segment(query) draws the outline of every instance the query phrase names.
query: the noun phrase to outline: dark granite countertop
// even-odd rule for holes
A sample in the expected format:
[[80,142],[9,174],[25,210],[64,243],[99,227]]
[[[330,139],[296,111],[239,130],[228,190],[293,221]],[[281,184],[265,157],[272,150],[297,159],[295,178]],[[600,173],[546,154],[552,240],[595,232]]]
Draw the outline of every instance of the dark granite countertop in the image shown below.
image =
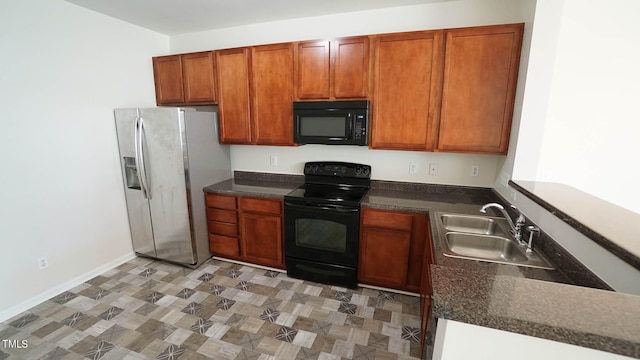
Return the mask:
[[[603,290],[609,288],[543,233],[539,247],[559,269],[551,271],[446,257],[441,250],[441,232],[434,228],[432,232],[435,263],[432,267],[433,295],[433,313],[436,317],[513,332],[640,358],[640,306],[640,297]],[[361,203],[363,207],[401,211],[428,213],[433,227],[440,212],[478,214],[479,207],[488,202],[504,202],[492,189],[379,181],[373,181],[370,190]],[[204,188],[205,192],[276,198],[281,198],[303,183],[303,176],[236,172],[233,178]]]
[[636,358],[640,358],[640,298],[636,296],[608,291],[515,277],[508,273],[498,273],[491,275],[485,273],[444,266],[432,265],[431,270],[433,286],[433,315],[437,317],[581,346]]
[[300,175],[287,175],[275,174],[253,173],[236,171],[233,178],[214,184],[208,186],[203,189],[205,192],[235,195],[281,199],[287,194],[304,183],[304,177]]

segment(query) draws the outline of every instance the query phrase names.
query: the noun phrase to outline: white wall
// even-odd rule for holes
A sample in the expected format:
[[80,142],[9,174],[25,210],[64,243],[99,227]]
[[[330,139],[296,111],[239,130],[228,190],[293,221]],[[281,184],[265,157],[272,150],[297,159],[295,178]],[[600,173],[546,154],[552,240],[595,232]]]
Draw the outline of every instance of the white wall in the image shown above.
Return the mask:
[[[100,268],[108,267],[132,255],[132,250],[122,186],[113,116],[114,107],[155,106],[151,56],[167,52],[169,47],[168,37],[121,22],[59,0],[24,0],[3,3],[0,15],[0,44],[2,48],[0,84],[0,154],[0,242],[2,246],[0,253],[0,321],[54,295],[64,287]],[[48,256],[49,268],[38,271],[37,258]]]
[[639,156],[640,116],[638,110],[638,100],[640,96],[640,23],[636,17],[640,12],[640,2],[631,0],[565,0],[559,38],[547,120],[541,151],[538,180],[563,182],[640,214],[640,190],[637,186],[640,180]]
[[640,214],[640,190],[636,187],[640,176],[640,167],[634,165],[640,152],[637,138],[640,133],[640,117],[637,111],[637,100],[640,96],[640,48],[638,44],[640,25],[635,17],[640,11],[640,3],[632,0],[564,0],[560,1],[540,0],[537,6],[527,88],[513,176],[517,179],[547,181],[564,183]]
[[[272,43],[357,35],[495,24],[523,22],[531,25],[536,0],[460,0],[414,6],[410,6],[274,22],[181,35],[171,37],[171,53],[178,53]],[[294,148],[232,145],[231,156],[234,170],[258,171],[301,174],[303,162],[314,160],[342,160],[364,163],[373,166],[373,179],[489,187],[494,185],[497,170],[504,161],[505,156],[493,155],[469,155],[420,152],[369,150],[365,148],[308,145]],[[428,176],[428,163],[436,163],[439,167],[439,175]],[[470,177],[471,165],[480,165],[480,177]],[[418,174],[409,174],[409,161],[415,161],[418,166]],[[278,156],[278,166],[270,166],[269,155]],[[528,39],[525,39],[524,47],[528,48]],[[526,53],[522,62],[526,65]],[[519,114],[520,110],[516,108],[515,113]]]
[[[640,119],[636,113],[636,103],[640,96],[640,68],[640,50],[637,45],[640,34],[640,25],[633,17],[640,9],[640,3],[630,0],[537,0],[520,125],[516,130],[518,140],[500,171],[506,177],[521,180],[546,181],[564,183],[640,214],[640,192],[637,186],[640,175],[640,169],[634,165],[640,153],[636,138],[640,132]],[[618,291],[640,294],[640,272],[609,253],[589,239],[522,195],[513,196],[498,176],[495,188],[506,198],[512,200],[524,213],[601,278]]]

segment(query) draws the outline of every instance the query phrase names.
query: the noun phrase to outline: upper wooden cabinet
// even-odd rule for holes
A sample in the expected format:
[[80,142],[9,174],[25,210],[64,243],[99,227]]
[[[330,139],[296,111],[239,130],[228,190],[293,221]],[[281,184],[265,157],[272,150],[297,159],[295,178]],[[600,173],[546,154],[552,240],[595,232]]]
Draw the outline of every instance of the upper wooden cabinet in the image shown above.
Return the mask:
[[379,149],[418,150],[433,150],[439,112],[438,108],[441,91],[441,79],[443,60],[443,31],[425,31],[376,36],[374,48],[374,94],[372,106],[371,147]]
[[296,68],[296,100],[302,100],[354,99],[361,98],[367,98],[369,94],[370,80],[369,74],[371,65],[370,41],[367,36],[336,39],[328,41],[314,41],[297,43],[296,48],[295,62]]
[[250,52],[248,48],[240,48],[238,49],[232,49],[216,51],[217,75],[219,94],[219,98],[218,102],[219,106],[220,142],[227,144],[247,144],[251,143],[251,132],[250,87],[249,78]]
[[371,99],[369,133],[369,146],[374,149],[406,150],[500,154],[507,154],[512,120],[524,24],[502,25],[375,35],[268,45],[157,57],[153,59],[157,104],[173,106],[219,104],[220,142],[226,144],[293,145],[292,101],[358,99]]
[[293,145],[293,127],[292,112],[293,90],[293,44],[277,44],[245,48],[222,50],[216,52],[216,58],[219,89],[219,105],[220,139],[221,143],[238,144]]
[[201,105],[214,104],[216,100],[215,72],[214,69],[213,52],[208,51],[206,52],[192,53],[188,54],[154,57],[153,62],[154,75],[157,105]]
[[446,51],[441,111],[437,151],[507,154],[511,126],[523,31],[524,24],[507,25],[455,29],[446,31]]
[[251,65],[253,120],[253,142],[257,144],[272,145],[293,145],[293,45],[287,43],[272,45],[251,47]]

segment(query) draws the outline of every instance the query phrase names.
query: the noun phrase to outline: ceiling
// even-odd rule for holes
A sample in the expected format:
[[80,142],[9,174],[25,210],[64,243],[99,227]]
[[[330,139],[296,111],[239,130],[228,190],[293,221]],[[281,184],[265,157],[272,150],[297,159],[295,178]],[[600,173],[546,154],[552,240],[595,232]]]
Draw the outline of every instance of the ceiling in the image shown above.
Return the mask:
[[101,13],[169,36],[193,32],[232,27],[251,24],[348,12],[440,2],[452,0],[66,0],[66,1]]

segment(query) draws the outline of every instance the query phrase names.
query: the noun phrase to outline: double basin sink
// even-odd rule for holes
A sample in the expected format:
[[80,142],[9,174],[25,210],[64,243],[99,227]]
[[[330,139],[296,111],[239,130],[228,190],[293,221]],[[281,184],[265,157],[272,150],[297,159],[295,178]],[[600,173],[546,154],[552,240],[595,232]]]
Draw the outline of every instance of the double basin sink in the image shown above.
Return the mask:
[[499,217],[467,215],[459,214],[438,214],[440,228],[444,233],[442,239],[445,256],[473,260],[552,270],[554,266],[534,247],[530,253],[526,251],[526,245],[521,245],[511,236],[509,231],[510,227],[506,219]]

